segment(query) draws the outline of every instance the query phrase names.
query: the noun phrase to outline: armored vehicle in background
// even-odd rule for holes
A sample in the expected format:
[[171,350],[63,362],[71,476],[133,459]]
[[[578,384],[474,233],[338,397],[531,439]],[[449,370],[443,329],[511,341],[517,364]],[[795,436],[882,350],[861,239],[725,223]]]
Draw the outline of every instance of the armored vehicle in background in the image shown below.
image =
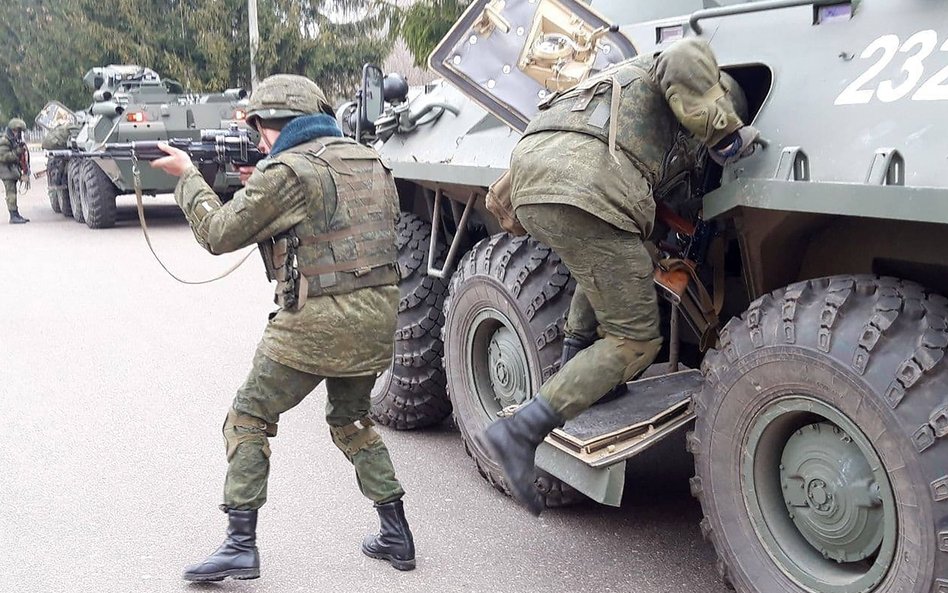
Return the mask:
[[373,395],[373,415],[379,422],[405,430],[439,422],[452,411],[467,449],[485,479],[505,490],[499,467],[472,437],[505,410],[534,396],[542,382],[556,371],[572,282],[556,254],[532,238],[505,235],[483,206],[487,187],[507,169],[509,156],[540,98],[620,59],[659,50],[682,36],[703,36],[747,94],[751,121],[768,141],[767,148],[724,170],[712,164],[662,200],[652,242],[657,256],[687,259],[696,270],[685,295],[662,302],[664,346],[658,363],[629,385],[629,395],[595,407],[553,432],[538,451],[539,487],[552,505],[582,496],[617,506],[626,485],[626,462],[659,442],[681,442],[694,456],[696,471],[690,485],[704,512],[700,530],[718,552],[718,573],[740,593],[948,593],[948,278],[948,179],[943,170],[948,147],[948,6],[928,0],[770,0],[742,3],[708,0],[595,0],[591,7],[573,0],[476,0],[432,55],[431,64],[446,80],[389,98],[372,136],[399,183],[402,216],[398,224],[402,297],[393,364]]
[[[82,81],[92,92],[93,102],[86,111],[85,123],[74,138],[72,148],[81,151],[94,151],[104,143],[165,140],[172,138],[200,139],[202,129],[227,129],[233,124],[242,122],[245,115],[243,107],[247,92],[242,89],[230,89],[221,93],[195,95],[186,92],[178,82],[163,79],[153,70],[134,65],[112,65],[89,69]],[[60,191],[59,210],[79,222],[84,222],[91,228],[112,227],[116,221],[116,196],[134,191],[133,163],[129,161],[75,158],[65,163],[66,179],[65,187]],[[139,167],[142,194],[151,195],[172,192],[177,179],[150,167]],[[238,175],[232,171],[221,171],[213,181],[214,190],[224,195],[231,194],[240,187]],[[37,119],[37,124],[44,125],[43,113],[50,109],[62,121],[61,111],[47,106]]]

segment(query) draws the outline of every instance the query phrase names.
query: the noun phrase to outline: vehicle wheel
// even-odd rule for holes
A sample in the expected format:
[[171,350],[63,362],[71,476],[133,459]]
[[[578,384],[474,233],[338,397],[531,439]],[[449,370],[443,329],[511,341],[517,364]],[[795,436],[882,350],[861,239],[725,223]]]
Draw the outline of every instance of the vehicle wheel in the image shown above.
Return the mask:
[[72,213],[70,199],[69,178],[68,173],[70,160],[64,160],[61,165],[59,182],[62,187],[57,193],[59,205],[59,212],[67,217],[71,217]]
[[[474,460],[481,474],[498,489],[509,494],[499,466],[474,439],[506,407],[523,403],[535,395],[543,382],[557,370],[566,315],[574,285],[565,266],[551,249],[530,238],[498,234],[479,242],[461,261],[452,279],[445,309],[445,365],[448,391],[467,452]],[[537,481],[549,507],[584,499],[581,494],[551,476],[545,474]]]
[[948,590],[948,438],[948,366],[942,362],[948,342],[948,300],[913,283],[871,276],[821,278],[795,284],[757,299],[739,319],[730,320],[720,337],[719,350],[708,353],[702,367],[707,381],[694,403],[698,423],[688,442],[698,470],[691,487],[705,511],[701,530],[717,549],[719,573],[740,593],[775,591],[791,593],[939,593]]
[[67,166],[67,184],[69,193],[70,209],[71,214],[74,220],[81,223],[85,221],[83,214],[81,187],[82,183],[81,176],[81,172],[82,164],[86,159],[71,159]]
[[[49,159],[47,166],[47,181],[49,186],[59,185],[62,181],[64,176],[62,171],[64,166],[61,158],[54,157]],[[60,197],[61,189],[47,189],[48,196],[51,208],[56,213],[61,213]]]
[[81,174],[82,186],[81,184],[83,214],[87,226],[92,229],[109,228],[114,226],[117,218],[116,197],[119,191],[106,173],[94,162],[87,159],[82,163]]
[[61,213],[60,198],[60,190],[48,190],[48,196],[50,203],[51,208],[54,213]]
[[[441,334],[444,321],[443,303],[447,290],[447,281],[427,276],[429,242],[431,234],[431,224],[412,214],[402,212],[396,224],[400,298],[393,364],[378,380],[372,393],[372,418],[377,422],[403,431],[436,424],[444,420],[451,413],[451,404],[445,389],[445,376],[442,364],[443,344]],[[443,262],[445,247],[439,243],[436,250],[437,264]]]

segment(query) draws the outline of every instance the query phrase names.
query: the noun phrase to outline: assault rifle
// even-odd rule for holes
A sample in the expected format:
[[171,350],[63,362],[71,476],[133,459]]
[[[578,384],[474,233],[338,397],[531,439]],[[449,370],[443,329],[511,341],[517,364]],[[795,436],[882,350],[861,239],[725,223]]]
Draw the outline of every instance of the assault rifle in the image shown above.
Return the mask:
[[[228,129],[206,129],[201,131],[200,140],[175,138],[162,141],[171,146],[187,152],[195,164],[199,167],[215,164],[221,167],[229,163],[235,167],[253,166],[265,158],[266,154],[259,151],[247,130],[234,126]],[[87,151],[72,149],[47,151],[47,157],[84,158],[99,158],[140,161],[153,161],[168,155],[158,147],[158,141],[131,141],[133,142],[109,143],[104,144],[96,151]]]
[[30,189],[31,185],[30,179],[31,169],[31,164],[30,153],[26,143],[21,140],[17,144],[17,148],[22,147],[23,151],[20,157],[19,165],[21,172],[21,177],[20,181],[21,185],[21,193],[24,193]]

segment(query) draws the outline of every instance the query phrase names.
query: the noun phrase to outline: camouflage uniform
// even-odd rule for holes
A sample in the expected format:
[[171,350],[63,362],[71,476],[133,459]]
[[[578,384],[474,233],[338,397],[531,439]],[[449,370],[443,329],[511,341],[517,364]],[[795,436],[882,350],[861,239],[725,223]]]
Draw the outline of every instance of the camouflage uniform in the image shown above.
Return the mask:
[[[531,234],[554,249],[578,281],[566,328],[567,337],[592,345],[581,351],[541,388],[540,393],[564,419],[574,417],[618,384],[633,378],[653,361],[661,345],[657,300],[652,281],[653,264],[642,243],[653,230],[656,198],[695,169],[707,146],[714,146],[744,125],[732,105],[727,79],[721,79],[713,54],[704,40],[690,39],[676,43],[657,56],[642,56],[626,61],[551,99],[529,125],[511,157],[512,202],[519,220]],[[619,99],[613,108],[612,85],[621,87]]]
[[[47,163],[48,196],[51,203],[56,202],[62,204],[61,193],[65,190],[66,182],[66,173],[65,168],[67,160],[61,157],[50,157]],[[73,124],[64,124],[49,130],[43,139],[42,146],[43,150],[59,150],[68,148],[70,139],[78,132],[81,126]]]
[[[259,577],[259,558],[255,546],[257,510],[266,502],[270,454],[269,438],[276,436],[279,416],[297,405],[325,379],[327,390],[326,418],[333,442],[353,465],[361,493],[374,502],[382,521],[382,532],[363,541],[363,552],[403,570],[414,568],[414,549],[401,501],[404,491],[396,477],[389,453],[368,416],[375,377],[391,364],[399,298],[394,225],[397,212],[397,194],[393,179],[375,151],[342,136],[320,89],[310,80],[294,75],[276,75],[262,82],[249,101],[248,120],[264,127],[269,119],[285,122],[269,157],[258,164],[245,187],[224,205],[193,165],[184,172],[175,189],[175,199],[187,217],[197,241],[212,254],[231,252],[256,243],[263,254],[268,279],[277,281],[275,300],[281,307],[270,316],[246,380],[237,393],[223,426],[228,466],[222,507],[228,514],[230,525],[226,542],[205,561],[185,569],[185,580],[202,581]],[[395,528],[386,531],[387,517]]]
[[[357,480],[365,496],[378,503],[399,499],[404,492],[395,478],[388,452],[367,418],[375,375],[387,368],[391,360],[399,294],[393,269],[382,285],[309,296],[300,310],[281,308],[271,316],[257,350],[249,376],[236,395],[226,428],[229,468],[224,490],[224,507],[238,509],[257,509],[266,502],[266,483],[269,467],[268,432],[275,433],[280,414],[295,406],[326,377],[328,390],[327,419],[335,442],[355,466]],[[199,242],[211,253],[227,253],[255,243],[268,243],[308,222],[326,234],[328,214],[338,197],[325,190],[328,174],[326,165],[307,154],[308,144],[261,163],[246,185],[231,201],[223,205],[195,167],[182,175],[174,196],[186,215]],[[330,145],[357,151],[363,159],[377,160],[373,150],[343,141]],[[341,429],[360,420],[366,427],[353,436],[342,436]],[[394,230],[394,201],[387,215],[387,223]],[[366,442],[362,448],[352,448],[354,439]],[[394,200],[394,186],[388,196]]]
[[[691,39],[677,42],[657,56],[645,55],[617,64],[566,91],[553,94],[543,104],[510,157],[511,204],[520,223],[531,235],[555,249],[578,283],[568,315],[560,370],[541,386],[540,393],[509,417],[494,422],[477,438],[499,463],[512,494],[537,515],[545,506],[536,486],[535,451],[547,434],[647,368],[662,346],[652,262],[644,244],[654,225],[655,200],[689,180],[709,146],[723,159],[742,156],[743,123],[731,103],[731,78],[722,76],[706,41]],[[745,135],[752,150],[755,135]]]
[[22,131],[26,129],[25,121],[15,118],[10,121],[8,126],[0,138],[0,178],[4,185],[7,208],[11,215],[11,223],[15,217],[19,219],[17,201],[17,183],[22,177],[21,159],[27,148],[22,142],[19,136],[15,135],[16,130]]

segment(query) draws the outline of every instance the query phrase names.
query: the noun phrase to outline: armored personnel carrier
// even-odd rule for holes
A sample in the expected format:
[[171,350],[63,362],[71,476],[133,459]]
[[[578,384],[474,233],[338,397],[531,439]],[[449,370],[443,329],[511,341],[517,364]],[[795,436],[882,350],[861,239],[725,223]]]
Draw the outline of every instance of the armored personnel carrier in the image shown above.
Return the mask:
[[652,242],[658,252],[691,260],[697,269],[685,295],[662,304],[665,347],[654,367],[629,385],[629,395],[595,407],[550,435],[538,451],[539,486],[553,505],[582,495],[615,506],[627,487],[625,463],[662,440],[682,443],[695,457],[691,488],[705,512],[700,529],[718,553],[718,573],[740,593],[948,593],[948,280],[944,234],[948,228],[945,111],[948,107],[948,6],[928,0],[770,0],[742,3],[690,0],[597,0],[590,6],[570,0],[476,0],[434,52],[431,63],[445,81],[393,95],[374,129],[380,151],[398,179],[402,213],[398,226],[402,298],[393,365],[372,396],[376,420],[404,430],[438,422],[453,412],[468,451],[485,479],[504,490],[496,462],[471,438],[510,406],[524,403],[557,368],[564,320],[572,287],[568,271],[550,249],[530,238],[505,235],[483,206],[487,187],[503,173],[514,145],[540,99],[560,84],[575,83],[611,62],[660,49],[684,35],[708,39],[724,69],[740,83],[748,98],[751,120],[768,141],[767,148],[724,170],[713,165],[664,202]]
[[[164,140],[171,138],[200,139],[202,129],[225,129],[243,120],[245,111],[242,107],[247,94],[244,89],[230,89],[221,93],[195,95],[186,92],[179,83],[161,78],[154,70],[134,65],[112,65],[89,69],[82,81],[92,92],[93,102],[86,111],[85,123],[74,138],[71,147],[79,151],[94,151],[104,143]],[[62,213],[93,228],[112,227],[116,221],[116,196],[134,191],[133,162],[126,160],[75,158],[65,162],[66,179],[65,188],[59,192],[59,208]],[[176,179],[150,167],[139,167],[142,194],[154,195],[173,191]],[[221,194],[231,194],[240,187],[237,173],[222,170],[214,180],[213,188]],[[47,105],[36,122],[68,119],[61,112],[61,106]]]

